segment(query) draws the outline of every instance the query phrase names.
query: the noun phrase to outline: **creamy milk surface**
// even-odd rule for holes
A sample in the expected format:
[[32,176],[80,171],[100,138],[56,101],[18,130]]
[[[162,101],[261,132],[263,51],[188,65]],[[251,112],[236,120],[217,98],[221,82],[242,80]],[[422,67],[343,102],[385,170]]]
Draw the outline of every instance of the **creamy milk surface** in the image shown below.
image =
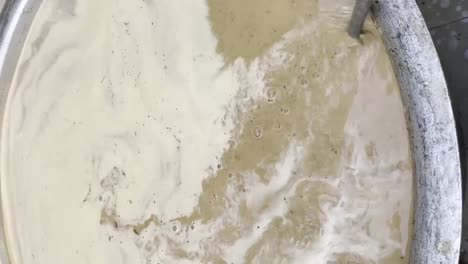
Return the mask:
[[37,14],[21,55],[8,98],[1,144],[1,191],[8,248],[12,263],[82,264],[157,263],[405,263],[409,245],[412,180],[411,159],[403,109],[394,75],[375,26],[370,21],[361,41],[350,39],[345,32],[353,2],[349,0],[108,0],[45,0]]

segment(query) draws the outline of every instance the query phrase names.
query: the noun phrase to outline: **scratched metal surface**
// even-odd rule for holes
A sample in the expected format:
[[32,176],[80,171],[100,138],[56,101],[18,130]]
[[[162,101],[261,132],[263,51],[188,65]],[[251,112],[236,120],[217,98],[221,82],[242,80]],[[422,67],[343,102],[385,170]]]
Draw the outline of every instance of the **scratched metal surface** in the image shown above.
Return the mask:
[[464,183],[464,206],[463,227],[461,249],[461,259],[460,263],[468,263],[468,204],[466,201],[467,196],[466,173],[468,164],[467,160],[468,140],[468,74],[466,74],[468,70],[468,0],[416,0],[429,28],[438,54],[440,58],[450,94],[457,125],[461,155],[462,171]]
[[391,1],[380,1],[374,5],[374,14],[380,28],[391,59],[394,65],[395,73],[399,82],[403,101],[408,114],[408,125],[411,135],[412,148],[416,181],[414,210],[414,225],[411,255],[411,263],[458,263],[461,228],[461,177],[457,138],[452,110],[446,84],[439,60],[428,30],[420,12],[415,2],[404,0],[393,0]]

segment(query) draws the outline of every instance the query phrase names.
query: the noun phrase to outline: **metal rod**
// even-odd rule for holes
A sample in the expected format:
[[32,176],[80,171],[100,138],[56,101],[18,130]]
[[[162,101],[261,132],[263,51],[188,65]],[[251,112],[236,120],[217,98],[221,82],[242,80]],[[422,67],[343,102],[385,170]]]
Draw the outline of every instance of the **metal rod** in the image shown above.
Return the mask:
[[356,3],[354,7],[350,23],[348,29],[348,33],[351,37],[355,38],[359,38],[360,34],[361,34],[364,22],[369,12],[370,8],[372,4],[372,0],[356,0]]

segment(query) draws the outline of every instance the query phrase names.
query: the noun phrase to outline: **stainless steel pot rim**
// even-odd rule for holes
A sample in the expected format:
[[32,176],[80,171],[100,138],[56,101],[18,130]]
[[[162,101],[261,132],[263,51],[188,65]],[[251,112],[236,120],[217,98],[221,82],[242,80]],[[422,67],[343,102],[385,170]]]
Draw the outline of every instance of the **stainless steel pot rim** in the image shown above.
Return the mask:
[[[458,263],[461,228],[461,213],[462,209],[461,192],[461,173],[455,125],[447,88],[439,60],[427,28],[415,1],[401,0],[384,1],[375,2],[373,9],[373,15],[379,27],[393,65],[400,87],[403,101],[407,114],[414,163],[415,179],[414,223],[411,247],[411,263],[444,263],[453,264]],[[43,0],[7,0],[0,17],[0,115],[3,116],[9,88],[23,44],[35,14]],[[9,264],[8,254],[2,217],[0,217],[0,263]]]

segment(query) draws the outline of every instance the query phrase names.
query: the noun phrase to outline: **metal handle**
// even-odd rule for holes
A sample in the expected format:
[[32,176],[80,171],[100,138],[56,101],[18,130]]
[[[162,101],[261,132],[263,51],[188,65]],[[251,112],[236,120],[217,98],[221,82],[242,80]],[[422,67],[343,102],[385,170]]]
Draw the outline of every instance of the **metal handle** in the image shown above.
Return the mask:
[[355,5],[353,11],[350,23],[348,29],[348,33],[351,37],[355,38],[359,38],[360,34],[361,34],[364,22],[369,12],[370,8],[372,4],[372,0],[357,0]]

